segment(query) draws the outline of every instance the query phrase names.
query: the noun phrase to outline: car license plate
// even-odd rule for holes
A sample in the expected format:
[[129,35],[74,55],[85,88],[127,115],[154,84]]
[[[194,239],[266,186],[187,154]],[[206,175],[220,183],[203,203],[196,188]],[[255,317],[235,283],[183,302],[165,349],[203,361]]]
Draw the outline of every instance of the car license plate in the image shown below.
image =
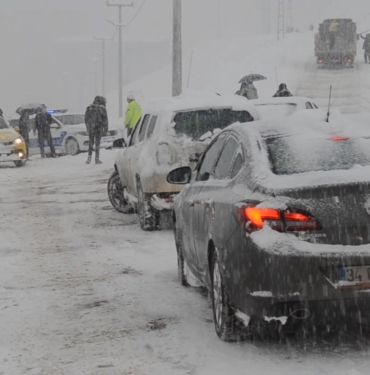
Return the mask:
[[110,142],[114,141],[115,137],[113,136],[109,137],[106,137],[102,139],[102,142]]
[[370,283],[370,266],[361,266],[357,267],[339,267],[339,281],[352,283],[359,284],[366,284]]

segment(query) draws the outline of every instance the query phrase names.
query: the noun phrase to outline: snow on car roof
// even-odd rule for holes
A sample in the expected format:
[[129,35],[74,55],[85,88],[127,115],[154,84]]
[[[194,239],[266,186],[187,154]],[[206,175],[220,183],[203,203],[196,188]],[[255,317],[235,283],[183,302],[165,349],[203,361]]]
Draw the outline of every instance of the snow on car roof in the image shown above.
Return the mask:
[[313,102],[312,98],[304,97],[293,96],[291,97],[278,97],[264,98],[253,100],[253,104],[257,106],[261,105],[272,104],[304,104],[307,102]]
[[300,144],[300,153],[307,155],[313,155],[312,151],[316,141],[325,139],[329,140],[333,137],[338,136],[351,139],[360,138],[370,139],[370,130],[365,124],[357,123],[350,121],[342,116],[339,112],[335,111],[331,114],[329,124],[326,120],[326,112],[319,110],[317,111],[301,111],[289,117],[272,120],[266,120],[250,123],[246,126],[242,124],[235,124],[228,128],[238,132],[242,140],[252,139],[256,140],[255,144],[251,143],[254,155],[264,154],[252,163],[254,171],[254,180],[260,185],[268,189],[279,190],[304,188],[318,186],[358,182],[366,182],[370,181],[370,166],[364,166],[356,165],[349,169],[341,170],[326,170],[314,171],[285,175],[277,175],[272,173],[266,147],[261,147],[261,143],[257,143],[264,137],[292,136],[292,144],[296,139],[304,137],[305,142]]
[[231,96],[223,96],[216,94],[205,92],[198,92],[192,91],[176,97],[162,98],[156,99],[150,102],[145,106],[145,110],[149,112],[159,110],[169,112],[176,112],[200,109],[230,107],[236,110],[246,110],[252,115],[255,120],[259,118],[258,112],[253,103],[252,103],[245,98],[237,95]]

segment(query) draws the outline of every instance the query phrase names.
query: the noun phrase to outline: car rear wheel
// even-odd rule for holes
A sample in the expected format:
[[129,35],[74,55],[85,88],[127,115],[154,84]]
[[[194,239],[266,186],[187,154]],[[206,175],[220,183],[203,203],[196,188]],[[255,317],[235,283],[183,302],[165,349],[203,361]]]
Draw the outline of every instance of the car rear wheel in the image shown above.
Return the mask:
[[217,334],[221,340],[229,342],[241,341],[246,339],[251,336],[250,332],[246,326],[236,318],[234,310],[231,306],[227,294],[221,270],[221,266],[217,250],[214,250],[211,261],[211,277],[212,287],[211,292],[213,313],[215,328]]
[[17,167],[21,167],[25,166],[26,162],[26,160],[21,160],[17,161],[14,161],[15,166]]
[[67,155],[75,156],[75,155],[79,154],[80,150],[78,142],[75,138],[70,138],[66,141],[65,146],[65,150]]
[[123,187],[118,173],[115,171],[111,176],[108,182],[107,191],[108,189],[108,196],[111,203],[115,210],[119,211],[118,212],[127,214],[134,213],[134,209],[128,199],[126,195],[126,189]]
[[139,219],[140,226],[142,230],[147,231],[152,231],[157,229],[157,212],[151,207],[150,203],[150,199],[148,195],[143,192],[142,187],[140,181],[137,182],[138,200],[138,207],[137,207]]

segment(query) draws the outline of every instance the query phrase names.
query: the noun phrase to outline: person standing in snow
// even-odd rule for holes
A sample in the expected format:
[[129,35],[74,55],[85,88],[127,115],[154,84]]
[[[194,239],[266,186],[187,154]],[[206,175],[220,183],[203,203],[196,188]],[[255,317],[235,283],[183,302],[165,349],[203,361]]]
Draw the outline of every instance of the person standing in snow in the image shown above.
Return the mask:
[[35,124],[34,135],[38,134],[38,138],[40,150],[41,157],[45,159],[45,153],[44,149],[45,145],[45,139],[49,146],[51,153],[51,157],[56,157],[55,150],[51,134],[50,127],[53,121],[52,116],[47,112],[46,108],[41,108],[38,112],[35,119]]
[[141,117],[142,113],[142,111],[141,107],[137,102],[135,98],[134,94],[128,94],[127,99],[128,104],[126,110],[124,122],[124,126],[126,127],[127,132],[127,136],[128,138],[131,134],[136,125],[139,121]]
[[370,34],[366,34],[366,36],[365,37],[360,34],[360,36],[364,41],[363,46],[364,54],[365,64],[368,63],[370,64]]
[[101,96],[96,96],[92,104],[87,107],[85,114],[85,122],[88,134],[89,134],[89,141],[88,158],[86,164],[91,164],[92,153],[95,145],[95,164],[100,164],[102,163],[99,158],[100,154],[100,147],[101,137],[107,133],[108,129],[108,119],[106,107],[106,99]]
[[29,151],[29,135],[30,127],[29,129],[30,123],[30,112],[27,110],[23,110],[20,117],[19,122],[19,131],[25,142],[26,146],[27,153],[27,157],[28,159]]
[[241,88],[234,94],[238,95],[243,96],[249,100],[258,99],[258,94],[257,90],[252,81],[248,80],[250,81],[243,81],[241,84]]
[[285,83],[281,83],[277,91],[273,96],[274,97],[291,97],[293,96],[287,88],[287,85]]

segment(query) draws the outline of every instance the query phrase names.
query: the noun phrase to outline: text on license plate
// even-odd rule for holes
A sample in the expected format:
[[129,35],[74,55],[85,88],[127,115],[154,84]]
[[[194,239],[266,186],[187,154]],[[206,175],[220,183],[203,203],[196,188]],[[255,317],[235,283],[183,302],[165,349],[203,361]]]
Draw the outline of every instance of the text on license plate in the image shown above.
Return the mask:
[[366,283],[370,282],[370,266],[361,266],[357,267],[339,267],[339,281],[344,281],[360,283]]

